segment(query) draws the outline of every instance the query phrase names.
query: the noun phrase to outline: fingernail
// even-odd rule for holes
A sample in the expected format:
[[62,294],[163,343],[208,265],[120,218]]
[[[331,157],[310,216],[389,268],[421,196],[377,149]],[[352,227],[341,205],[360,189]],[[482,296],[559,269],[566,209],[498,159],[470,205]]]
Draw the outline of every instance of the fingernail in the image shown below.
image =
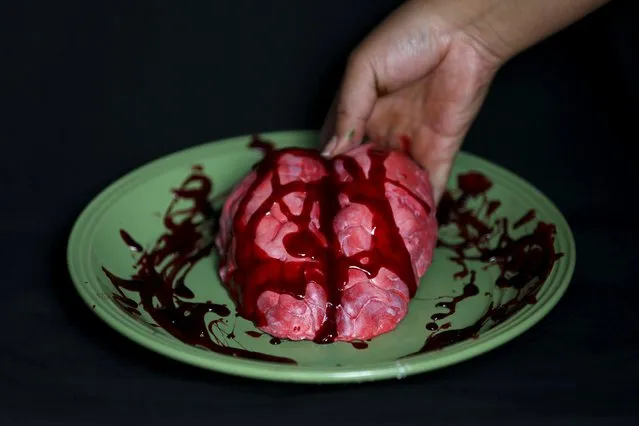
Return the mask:
[[321,155],[325,157],[330,157],[333,151],[335,150],[338,140],[336,136],[333,136],[329,141],[322,152]]
[[355,131],[356,130],[352,129],[337,142],[335,150],[339,153],[341,153],[345,152],[347,147],[350,145],[355,134]]

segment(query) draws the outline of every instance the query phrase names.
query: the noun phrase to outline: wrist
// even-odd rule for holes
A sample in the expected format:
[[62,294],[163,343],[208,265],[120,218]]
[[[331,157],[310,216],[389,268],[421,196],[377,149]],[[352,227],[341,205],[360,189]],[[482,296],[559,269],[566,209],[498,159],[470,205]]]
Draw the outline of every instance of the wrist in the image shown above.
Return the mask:
[[463,30],[487,56],[500,65],[507,61],[522,51],[577,21],[609,1],[610,0],[458,0],[463,3],[472,4],[477,12],[475,19],[468,20],[467,25]]

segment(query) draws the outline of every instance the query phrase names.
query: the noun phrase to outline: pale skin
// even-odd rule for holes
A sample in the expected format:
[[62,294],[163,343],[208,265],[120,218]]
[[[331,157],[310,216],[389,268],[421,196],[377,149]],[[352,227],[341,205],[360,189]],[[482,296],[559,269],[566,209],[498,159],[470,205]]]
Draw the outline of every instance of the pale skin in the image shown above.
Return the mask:
[[610,0],[410,0],[403,4],[362,41],[350,56],[340,89],[327,116],[321,135],[325,155],[329,157],[344,153],[361,142],[364,136],[381,145],[393,148],[402,148],[402,139],[410,138],[409,155],[429,172],[436,201],[442,196],[456,155],[482,104],[497,70],[513,56],[580,19]]

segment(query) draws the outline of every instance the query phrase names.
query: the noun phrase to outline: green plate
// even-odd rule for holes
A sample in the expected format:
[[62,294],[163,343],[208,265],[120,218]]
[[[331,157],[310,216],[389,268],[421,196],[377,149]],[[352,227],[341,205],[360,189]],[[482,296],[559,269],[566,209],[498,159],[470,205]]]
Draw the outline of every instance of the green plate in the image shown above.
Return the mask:
[[[234,306],[217,276],[215,251],[199,260],[185,277],[185,285],[193,292],[195,302],[211,301],[228,306],[232,314],[221,317],[212,312],[203,317],[211,326],[206,337],[229,349],[226,354],[185,343],[155,324],[146,311],[130,309],[103,270],[125,279],[133,275],[138,254],[123,242],[119,230],[124,229],[145,248],[151,247],[165,230],[161,217],[173,199],[172,189],[178,187],[196,164],[214,181],[211,197],[226,193],[261,157],[262,153],[248,147],[250,136],[242,136],[188,149],[150,163],[121,178],[96,197],[80,215],[71,233],[68,245],[68,266],[76,289],[91,309],[110,326],[133,341],[165,356],[200,367],[234,375],[277,381],[324,383],[357,382],[404,377],[448,366],[477,356],[503,344],[529,329],[552,309],[566,290],[574,270],[575,258],[574,240],[568,225],[558,209],[541,193],[525,181],[500,167],[468,153],[459,153],[449,185],[451,192],[456,192],[460,175],[477,170],[494,183],[487,193],[487,198],[501,200],[501,205],[486,222],[509,219],[509,232],[512,238],[533,232],[538,221],[554,224],[556,228],[554,249],[562,254],[539,287],[508,316],[494,321],[480,321],[490,307],[509,306],[508,301],[521,293],[499,285],[500,270],[478,261],[467,263],[476,273],[477,294],[458,303],[454,314],[441,303],[461,295],[472,274],[462,277],[453,277],[461,268],[452,249],[437,247],[432,266],[427,272],[405,318],[395,330],[363,344],[338,343],[323,345],[307,342],[283,341],[279,344],[271,344],[269,336],[259,336],[252,323],[233,315]],[[317,133],[309,131],[285,131],[260,135],[280,146],[316,147]],[[296,362],[291,364],[232,355],[233,348],[285,358]],[[456,338],[449,345],[422,352],[426,341],[444,332]],[[442,226],[439,237],[446,241],[453,241],[457,232],[455,226]],[[532,209],[536,209],[536,216],[518,228],[513,226]],[[438,312],[441,319],[435,332],[425,327]],[[128,291],[125,298],[139,302],[139,295]],[[476,203],[487,203],[478,197]]]

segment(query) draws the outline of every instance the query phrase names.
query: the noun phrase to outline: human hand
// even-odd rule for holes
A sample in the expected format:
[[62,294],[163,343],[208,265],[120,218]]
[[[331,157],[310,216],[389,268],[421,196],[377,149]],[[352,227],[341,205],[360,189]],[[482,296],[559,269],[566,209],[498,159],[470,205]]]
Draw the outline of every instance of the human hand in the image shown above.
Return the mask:
[[407,148],[415,161],[428,170],[433,187],[435,200],[439,201],[445,189],[453,162],[463,140],[479,110],[494,76],[501,65],[515,54],[579,18],[607,0],[412,0],[405,3],[391,15],[362,42],[350,56],[340,91],[332,105],[321,133],[325,156],[332,156],[344,153],[362,141],[364,135],[375,143],[396,149]]

